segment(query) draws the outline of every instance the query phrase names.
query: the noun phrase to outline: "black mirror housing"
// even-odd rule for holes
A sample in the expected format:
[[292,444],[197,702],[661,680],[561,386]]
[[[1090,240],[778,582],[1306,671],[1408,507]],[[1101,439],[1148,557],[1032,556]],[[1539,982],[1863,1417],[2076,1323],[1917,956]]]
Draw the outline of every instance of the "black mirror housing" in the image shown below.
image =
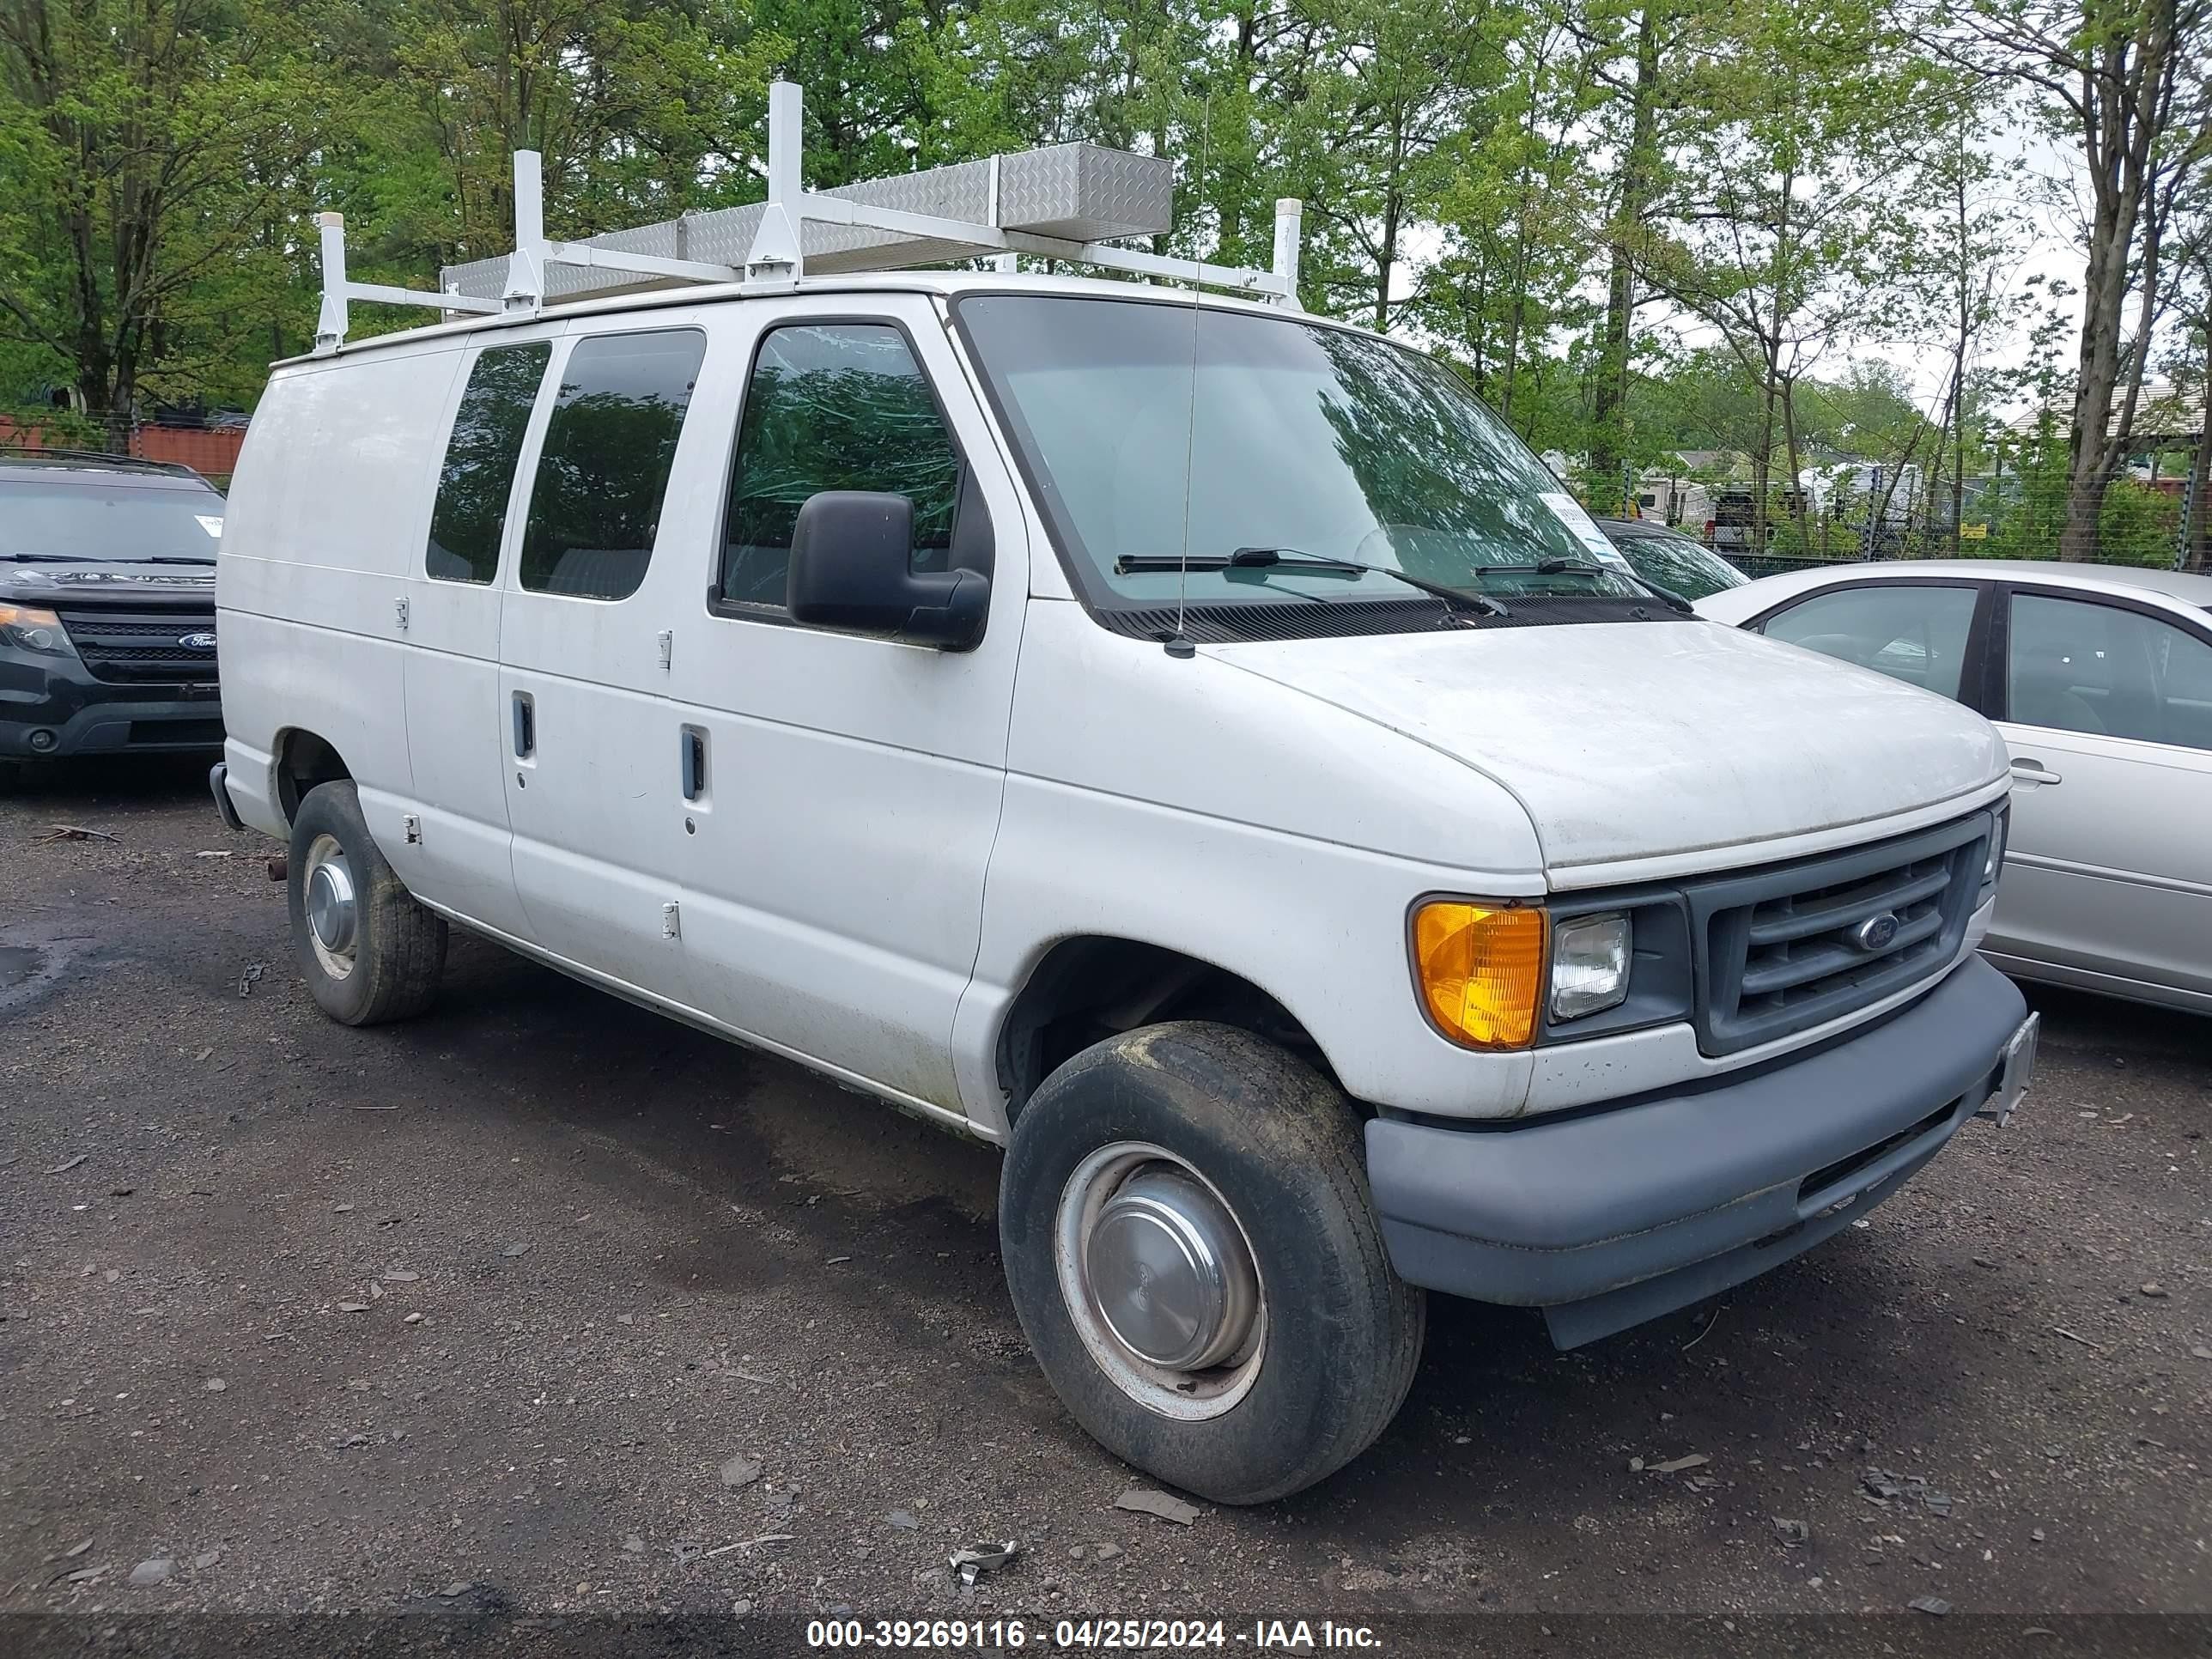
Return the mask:
[[981,639],[988,611],[990,579],[975,569],[916,573],[911,569],[913,508],[909,498],[892,493],[823,490],[807,498],[799,511],[791,543],[786,604],[794,622],[955,651],[971,649]]

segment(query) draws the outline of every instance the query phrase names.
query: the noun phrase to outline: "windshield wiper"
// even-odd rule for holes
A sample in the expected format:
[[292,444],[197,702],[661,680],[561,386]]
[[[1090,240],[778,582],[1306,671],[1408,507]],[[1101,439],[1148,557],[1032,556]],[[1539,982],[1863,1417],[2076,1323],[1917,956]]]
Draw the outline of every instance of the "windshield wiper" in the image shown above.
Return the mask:
[[1476,568],[1478,577],[1496,574],[1531,574],[1545,575],[1564,574],[1616,576],[1633,582],[1674,610],[1685,614],[1695,614],[1694,607],[1681,597],[1646,579],[1626,565],[1613,566],[1594,561],[1550,556],[1534,564],[1489,565]]
[[1509,614],[1505,607],[1492,598],[1427,580],[1393,568],[1301,553],[1297,550],[1270,547],[1242,547],[1225,556],[1123,555],[1115,561],[1116,574],[1183,570],[1217,571],[1231,569],[1284,568],[1321,574],[1382,574],[1437,598],[1455,609],[1468,609],[1502,618]]

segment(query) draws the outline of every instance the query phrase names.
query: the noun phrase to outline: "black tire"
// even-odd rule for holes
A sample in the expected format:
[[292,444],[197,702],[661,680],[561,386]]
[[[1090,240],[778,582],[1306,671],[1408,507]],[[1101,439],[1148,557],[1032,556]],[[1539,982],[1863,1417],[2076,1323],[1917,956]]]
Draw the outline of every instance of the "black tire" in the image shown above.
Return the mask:
[[[1284,1050],[1240,1029],[1182,1021],[1144,1028],[1091,1047],[1051,1074],[1018,1115],[1002,1172],[999,1221],[1006,1268],[1017,1314],[1048,1377],[1079,1425],[1115,1455],[1173,1485],[1223,1504],[1264,1503],[1311,1486],[1358,1455],[1381,1434],[1401,1407],[1418,1365],[1425,1328],[1424,1293],[1397,1278],[1388,1260],[1365,1176],[1360,1123],[1339,1090]],[[1181,1421],[1144,1404],[1103,1367],[1072,1319],[1055,1258],[1055,1231],[1062,1194],[1095,1151],[1123,1141],[1151,1143],[1186,1163],[1226,1202],[1252,1248],[1266,1304],[1266,1337],[1249,1390],[1219,1416]]]
[[[448,940],[447,923],[414,899],[376,846],[362,814],[354,783],[347,781],[322,784],[308,793],[294,817],[289,856],[288,896],[294,952],[316,1002],[333,1020],[359,1027],[410,1018],[431,1006],[439,988]],[[334,973],[319,951],[307,915],[307,889],[312,854],[325,836],[336,842],[345,860],[356,892],[356,928],[349,972]]]

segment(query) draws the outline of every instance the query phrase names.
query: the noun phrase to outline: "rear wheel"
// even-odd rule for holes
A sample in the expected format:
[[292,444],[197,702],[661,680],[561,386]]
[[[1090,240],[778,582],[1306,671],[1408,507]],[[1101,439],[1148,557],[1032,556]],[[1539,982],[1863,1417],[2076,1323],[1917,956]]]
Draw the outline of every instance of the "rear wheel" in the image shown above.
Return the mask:
[[1339,1091],[1284,1050],[1236,1028],[1188,1021],[1141,1029],[1086,1049],[1045,1081],[1018,1116],[1001,1179],[1000,1230],[1015,1309],[1048,1378],[1079,1422],[1113,1453],[1176,1486],[1226,1504],[1267,1502],[1317,1481],[1366,1449],[1395,1416],[1419,1364],[1425,1304],[1391,1271],[1366,1188],[1358,1121]]
[[294,817],[287,885],[295,952],[314,999],[328,1015],[345,1024],[363,1025],[409,1018],[425,1011],[436,996],[447,944],[447,924],[414,899],[380,852],[362,816],[355,787],[349,781],[322,784],[308,793]]

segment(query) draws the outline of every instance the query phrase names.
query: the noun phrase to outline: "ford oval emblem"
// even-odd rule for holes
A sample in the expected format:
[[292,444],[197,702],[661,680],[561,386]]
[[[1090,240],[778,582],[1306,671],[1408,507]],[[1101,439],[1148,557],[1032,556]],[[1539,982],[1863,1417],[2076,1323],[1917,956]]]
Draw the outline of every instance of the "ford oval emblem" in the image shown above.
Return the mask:
[[1850,934],[1851,942],[1862,951],[1871,954],[1884,951],[1891,945],[1899,932],[1899,920],[1893,913],[1884,911],[1858,923]]
[[216,648],[217,636],[214,632],[202,631],[181,636],[177,643],[185,650],[212,651]]

